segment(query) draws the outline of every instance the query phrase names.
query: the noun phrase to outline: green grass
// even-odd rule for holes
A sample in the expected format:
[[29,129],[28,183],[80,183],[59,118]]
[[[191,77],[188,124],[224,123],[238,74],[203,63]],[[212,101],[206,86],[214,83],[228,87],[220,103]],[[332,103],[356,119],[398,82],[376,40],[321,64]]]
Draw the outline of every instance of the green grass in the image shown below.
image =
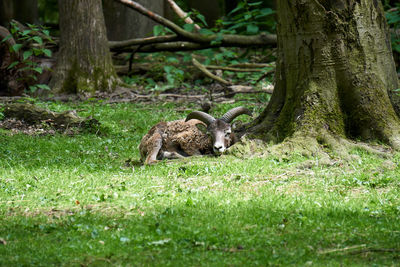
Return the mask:
[[[398,266],[400,258],[400,154],[390,159],[383,159],[359,150],[353,151],[355,161],[338,161],[331,166],[320,165],[318,159],[310,159],[295,155],[283,158],[272,157],[236,158],[232,156],[194,158],[163,162],[151,167],[125,163],[128,159],[134,162],[139,159],[138,146],[141,138],[153,124],[159,121],[182,118],[196,106],[127,104],[105,105],[98,103],[65,104],[55,103],[37,103],[57,111],[75,109],[83,116],[91,115],[100,120],[106,130],[97,134],[88,133],[72,136],[39,136],[11,135],[6,131],[0,131],[0,266],[87,266],[127,265],[132,266],[214,266],[270,265],[277,266]],[[216,111],[218,116],[232,106],[224,105]]]

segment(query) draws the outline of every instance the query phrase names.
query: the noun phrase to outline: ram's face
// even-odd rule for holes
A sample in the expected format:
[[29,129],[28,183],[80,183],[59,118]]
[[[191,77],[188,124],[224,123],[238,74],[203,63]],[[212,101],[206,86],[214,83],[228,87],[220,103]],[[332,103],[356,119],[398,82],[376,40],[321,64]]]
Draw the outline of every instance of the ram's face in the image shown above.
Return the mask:
[[210,135],[212,140],[213,148],[214,153],[218,155],[221,154],[230,146],[231,142],[231,138],[232,132],[230,124],[218,119],[211,123],[208,127],[208,131]]

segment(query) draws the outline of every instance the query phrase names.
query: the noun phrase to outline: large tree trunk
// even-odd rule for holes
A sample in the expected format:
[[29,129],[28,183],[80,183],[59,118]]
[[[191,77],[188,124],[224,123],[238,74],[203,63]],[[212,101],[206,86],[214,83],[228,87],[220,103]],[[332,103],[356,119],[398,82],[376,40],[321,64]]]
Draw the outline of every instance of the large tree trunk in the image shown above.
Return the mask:
[[57,64],[50,85],[55,93],[80,93],[87,92],[92,93],[96,91],[112,91],[118,79],[113,66],[106,36],[106,32],[102,8],[101,0],[77,0],[71,1],[59,0],[60,40],[60,51],[57,60]]
[[[156,24],[155,22],[137,12],[114,0],[103,0],[103,7],[108,39],[111,41],[117,41],[138,38],[148,37],[153,35],[153,28]],[[164,0],[155,0],[149,1],[141,0],[137,2],[145,6],[150,10],[156,13],[163,15],[164,11]]]
[[381,2],[376,0],[333,0],[323,1],[283,0],[277,2],[277,11],[278,59],[276,73],[276,86],[269,105],[254,122],[249,132],[266,140],[283,143],[274,147],[280,150],[300,151],[308,155],[318,153],[324,147],[342,154],[345,147],[354,144],[347,139],[376,140],[382,141],[395,148],[400,149],[400,121],[391,102],[390,96],[394,96],[393,91],[399,86],[387,31],[387,27]]

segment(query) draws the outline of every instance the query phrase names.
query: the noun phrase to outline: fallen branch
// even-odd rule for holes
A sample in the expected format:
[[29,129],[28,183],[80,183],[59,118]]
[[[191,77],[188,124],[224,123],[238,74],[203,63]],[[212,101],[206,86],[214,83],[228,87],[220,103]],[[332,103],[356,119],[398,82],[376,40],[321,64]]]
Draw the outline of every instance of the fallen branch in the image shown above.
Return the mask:
[[184,19],[184,21],[188,24],[194,24],[194,26],[196,30],[200,30],[201,28],[199,25],[195,24],[193,20],[189,17],[187,13],[182,10],[173,0],[167,0],[171,7],[180,18]]
[[226,47],[244,47],[255,46],[251,42],[247,44],[241,43],[227,43],[223,44],[215,43],[209,42],[211,43],[199,43],[187,41],[178,41],[174,42],[154,43],[141,46],[142,47],[136,46],[125,46],[121,45],[116,42],[112,45],[115,47],[111,49],[112,52],[116,52],[120,53],[125,52],[130,52],[133,50],[137,49],[137,52],[150,53],[154,52],[167,51],[171,52],[178,51],[189,51],[205,49],[211,48]]
[[[179,37],[189,43],[185,44],[179,43],[171,47],[170,45],[162,46],[155,44],[157,46],[148,47],[144,46],[137,51],[140,52],[147,52],[162,51],[162,49],[168,49],[165,51],[177,51],[179,47],[186,50],[189,46],[191,50],[199,49],[203,49],[211,47],[232,46],[245,47],[252,46],[262,46],[276,44],[277,40],[276,35],[267,34],[263,33],[258,35],[249,36],[224,34],[225,35],[216,34],[204,35],[187,31],[171,21],[153,12],[152,12],[136,2],[131,0],[115,0],[137,11],[143,15],[164,26],[170,29]],[[121,48],[122,46],[115,43],[113,45]],[[138,39],[134,42],[140,42]],[[218,40],[218,42],[214,41]]]
[[230,85],[232,86],[228,86],[228,90],[229,89],[235,94],[242,93],[240,94],[251,93],[263,93],[272,94],[273,92],[273,86],[271,86],[268,88],[263,88],[260,90],[255,90],[254,87],[250,86],[234,85]]
[[208,69],[212,69],[228,71],[239,72],[262,72],[263,70],[264,69],[248,68],[240,68],[225,66],[207,65],[208,66],[204,66]]
[[145,16],[162,25],[169,28],[170,29],[178,35],[184,37],[189,40],[194,40],[200,42],[208,42],[200,35],[196,34],[186,31],[182,28],[176,24],[169,20],[147,9],[140,4],[134,1],[128,0],[116,0],[116,1],[121,3],[128,7],[133,9]]
[[25,97],[19,96],[0,96],[0,103],[10,103],[15,102],[22,99],[25,99]]
[[330,249],[318,252],[318,254],[322,255],[325,254],[329,254],[338,252],[342,252],[353,251],[361,248],[365,248],[366,246],[366,244],[360,244],[362,245],[357,245],[341,248],[334,249]]
[[360,254],[373,252],[386,253],[400,253],[400,249],[384,249],[378,248],[365,248],[367,249],[362,249],[350,252],[352,253],[350,254]]
[[[129,91],[130,89],[122,90],[125,89],[120,87],[121,93],[113,95],[117,98],[111,97],[107,100],[103,102],[107,104],[118,103],[126,103],[140,101],[145,101],[147,100],[152,101],[157,98],[165,100],[166,99],[185,99],[189,101],[202,101],[210,97],[216,102],[230,102],[235,101],[230,98],[236,94],[250,94],[265,93],[272,94],[272,90],[270,89],[255,90],[253,87],[249,86],[232,85],[232,86],[227,87],[232,91],[227,93],[225,92],[210,94],[202,95],[196,95],[176,94],[170,93],[152,94],[148,94],[144,95]],[[117,97],[126,94],[130,96],[123,98],[119,98]]]
[[206,67],[199,62],[194,58],[193,57],[192,61],[195,66],[207,76],[223,84],[227,85],[231,85],[231,83],[218,76],[213,74],[209,71],[208,71]]
[[358,254],[374,252],[391,253],[400,253],[400,249],[396,249],[376,248],[367,248],[367,244],[360,244],[362,245],[357,245],[341,248],[335,249],[331,249],[323,251],[318,252],[319,255],[324,254],[339,253],[343,253]]
[[229,65],[229,67],[246,68],[263,68],[268,67],[275,68],[275,62],[270,62],[272,63],[241,63]]
[[151,44],[169,42],[178,40],[178,39],[177,35],[166,35],[164,36],[156,36],[145,38],[140,38],[132,39],[121,41],[110,41],[108,42],[109,48],[113,51],[118,50],[118,48],[122,48],[131,46]]

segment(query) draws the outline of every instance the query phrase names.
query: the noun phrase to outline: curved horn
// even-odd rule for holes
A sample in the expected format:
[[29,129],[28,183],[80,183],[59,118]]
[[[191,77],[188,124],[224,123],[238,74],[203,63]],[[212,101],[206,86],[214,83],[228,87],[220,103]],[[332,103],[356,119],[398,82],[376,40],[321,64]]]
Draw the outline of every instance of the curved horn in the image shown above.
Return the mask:
[[200,111],[194,111],[187,115],[185,122],[186,121],[193,119],[197,119],[203,122],[208,126],[210,124],[214,121],[215,121],[215,118],[208,114],[204,112]]
[[229,123],[234,120],[237,116],[244,114],[246,114],[250,116],[252,116],[252,112],[248,109],[244,107],[240,106],[232,109],[225,113],[221,118],[221,120],[225,121],[225,122]]

